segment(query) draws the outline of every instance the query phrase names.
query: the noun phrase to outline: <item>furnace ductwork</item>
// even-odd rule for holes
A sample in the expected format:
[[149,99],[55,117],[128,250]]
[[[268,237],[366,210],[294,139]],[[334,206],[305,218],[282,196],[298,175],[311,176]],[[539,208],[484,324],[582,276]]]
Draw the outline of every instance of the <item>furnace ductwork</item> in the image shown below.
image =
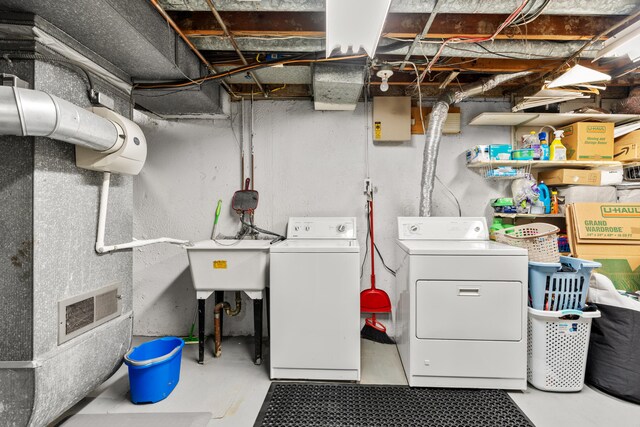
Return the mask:
[[425,135],[425,143],[421,184],[421,192],[419,216],[431,216],[433,201],[433,192],[437,163],[440,142],[442,137],[442,131],[443,125],[447,118],[449,106],[454,103],[459,102],[471,96],[481,94],[507,81],[528,75],[531,72],[521,72],[517,73],[496,75],[488,80],[467,85],[458,90],[450,90],[440,95],[434,104],[430,115],[429,122]]
[[91,112],[45,92],[17,87],[0,86],[0,135],[27,136],[34,136],[47,137],[98,151],[106,151],[115,146],[119,139],[119,130],[114,123]]

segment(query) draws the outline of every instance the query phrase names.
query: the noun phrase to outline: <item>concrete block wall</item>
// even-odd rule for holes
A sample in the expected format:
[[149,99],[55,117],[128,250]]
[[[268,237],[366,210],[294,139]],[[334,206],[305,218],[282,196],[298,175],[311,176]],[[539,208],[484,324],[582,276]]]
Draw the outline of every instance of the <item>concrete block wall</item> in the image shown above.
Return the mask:
[[[315,112],[311,101],[259,101],[254,104],[255,187],[260,193],[260,203],[255,216],[257,225],[281,233],[285,232],[289,216],[354,216],[358,218],[358,239],[364,254],[366,230],[366,199],[363,193],[363,179],[369,174],[375,186],[376,240],[387,264],[395,269],[396,217],[418,215],[421,167],[424,138],[416,135],[409,141],[401,143],[372,143],[366,132],[364,105],[360,103],[354,112]],[[134,179],[134,233],[139,239],[162,235],[196,241],[210,238],[216,201],[223,199],[223,209],[218,231],[231,236],[237,231],[237,216],[230,208],[231,194],[241,186],[239,104],[235,103],[231,121],[163,121],[140,119],[149,143],[149,157],[141,174]],[[196,303],[186,252],[178,247],[165,245],[135,249],[134,254],[134,335],[186,335],[193,320]],[[510,105],[500,99],[462,102],[462,134],[444,136],[438,163],[438,175],[459,199],[463,216],[489,216],[488,199],[505,194],[507,183],[486,181],[465,166],[464,151],[475,144],[508,143],[510,136],[509,127],[467,127],[466,123],[483,111],[508,111]],[[246,304],[242,315],[224,322],[225,333],[235,335],[252,334],[252,305]],[[437,182],[434,211],[435,216],[458,216],[458,210],[452,197]],[[395,287],[393,278],[377,260],[377,285],[393,295]],[[367,261],[361,283],[362,288],[369,287],[369,265]],[[393,332],[390,319],[384,321]]]

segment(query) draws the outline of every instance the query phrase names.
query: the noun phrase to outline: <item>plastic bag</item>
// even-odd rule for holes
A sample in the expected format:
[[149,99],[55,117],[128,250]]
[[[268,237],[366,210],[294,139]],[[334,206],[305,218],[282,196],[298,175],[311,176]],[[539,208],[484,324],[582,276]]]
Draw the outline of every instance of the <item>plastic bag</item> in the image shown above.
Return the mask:
[[518,213],[529,213],[530,207],[538,201],[540,194],[536,181],[530,174],[523,178],[517,179],[512,182],[511,188],[515,205],[516,205]]

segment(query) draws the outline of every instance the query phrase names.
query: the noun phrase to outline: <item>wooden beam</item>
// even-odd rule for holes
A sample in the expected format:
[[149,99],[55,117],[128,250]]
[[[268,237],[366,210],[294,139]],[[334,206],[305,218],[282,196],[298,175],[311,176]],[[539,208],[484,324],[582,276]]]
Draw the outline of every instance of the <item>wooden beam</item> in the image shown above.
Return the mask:
[[[221,14],[227,25],[234,35],[270,36],[324,37],[325,32],[325,15],[320,12],[226,12]],[[531,23],[520,27],[507,28],[495,38],[502,39],[554,40],[588,40],[621,20],[620,16],[577,16],[543,15]],[[480,37],[491,35],[506,18],[506,15],[468,14],[438,14],[429,31],[429,38]],[[192,12],[171,12],[170,14],[184,33],[190,36],[209,36],[224,35],[221,28],[210,13],[199,11]],[[390,13],[382,33],[386,36],[412,39],[421,32],[429,17],[429,14],[399,13]]]
[[[436,65],[432,68],[432,73],[442,72],[459,71],[463,72],[461,75],[468,75],[464,72],[482,73],[490,74],[499,73],[518,72],[527,70],[540,73],[550,71],[563,61],[561,60],[534,60],[479,58],[475,59],[451,57],[447,59],[447,63]],[[582,65],[605,73],[610,73],[617,68],[621,67],[625,62],[624,58],[603,64],[593,63],[589,60],[583,60],[576,62]],[[216,52],[210,51],[205,51],[205,57],[211,61],[216,61],[216,66],[225,67],[223,66],[238,67],[242,65],[240,61],[234,58],[230,58],[222,63],[217,57]],[[406,66],[403,73],[396,72],[397,76],[405,75],[408,78],[413,75],[413,67]],[[401,57],[394,57],[382,55],[380,59],[384,61],[401,61]],[[425,69],[423,65],[418,66],[419,71]]]
[[[496,73],[528,71],[539,72],[549,71],[558,66],[564,60],[536,60],[514,59],[480,58],[465,58],[451,57],[446,59],[446,63],[439,64],[432,67],[432,71],[468,71],[473,72]],[[604,65],[600,65],[593,63],[589,60],[577,61],[581,65],[606,73],[613,69],[618,62]],[[380,55],[380,59],[384,61],[402,61],[401,56],[396,56]],[[409,72],[414,71],[412,67],[407,66],[404,70]],[[418,66],[419,70],[423,70],[425,66]]]

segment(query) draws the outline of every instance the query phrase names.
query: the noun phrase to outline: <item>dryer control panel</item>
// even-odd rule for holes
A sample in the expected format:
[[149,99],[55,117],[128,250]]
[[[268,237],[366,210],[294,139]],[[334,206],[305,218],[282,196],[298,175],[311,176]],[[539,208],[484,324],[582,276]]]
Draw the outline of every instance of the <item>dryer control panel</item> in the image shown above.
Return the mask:
[[400,240],[489,240],[488,232],[485,217],[398,217],[398,234]]
[[290,217],[286,234],[288,239],[356,239],[356,217]]

